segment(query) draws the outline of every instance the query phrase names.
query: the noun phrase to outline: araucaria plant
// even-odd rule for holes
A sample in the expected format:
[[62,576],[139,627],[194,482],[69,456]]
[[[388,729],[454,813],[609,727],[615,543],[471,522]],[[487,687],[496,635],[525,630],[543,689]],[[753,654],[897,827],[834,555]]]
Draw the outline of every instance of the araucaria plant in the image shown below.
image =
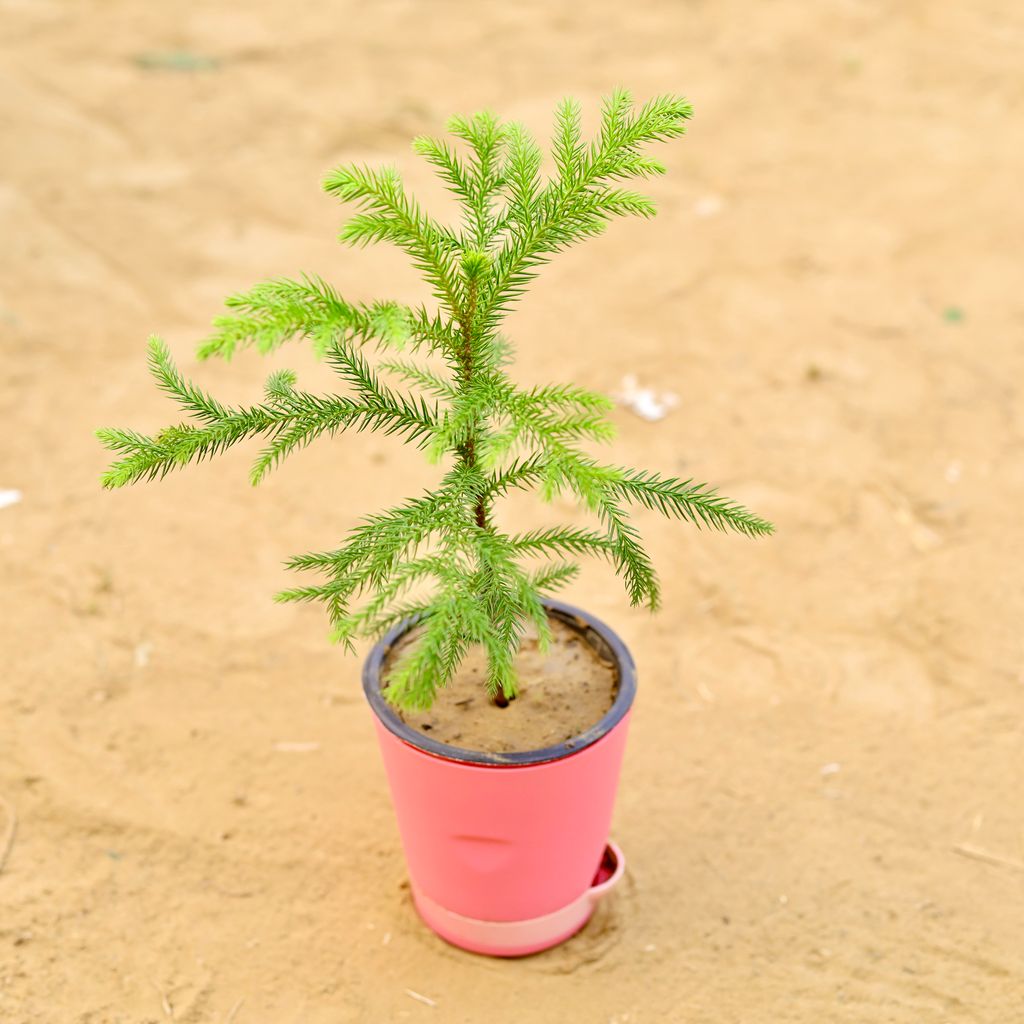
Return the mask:
[[[360,210],[341,230],[341,241],[361,246],[386,240],[404,249],[433,290],[437,311],[392,302],[350,303],[321,278],[275,279],[232,297],[198,356],[230,358],[242,346],[268,353],[292,338],[307,339],[347,385],[346,394],[313,394],[298,388],[294,372],[272,373],[261,405],[226,406],[179,374],[162,340],[149,341],[149,366],[158,384],[190,417],[151,436],[125,430],[101,430],[97,436],[118,457],[102,478],[107,488],[153,479],[257,435],[265,440],[250,476],[255,485],[286,456],[324,434],[372,429],[403,438],[445,469],[437,488],[362,521],[337,550],[294,557],[289,567],[323,572],[322,582],[281,592],[279,601],[324,601],[335,639],[350,646],[356,636],[376,637],[411,615],[419,618],[421,633],[392,673],[386,693],[398,706],[428,707],[471,645],[483,645],[490,665],[485,684],[498,704],[516,694],[515,657],[527,623],[533,622],[543,645],[550,632],[542,598],[568,583],[578,574],[577,556],[602,555],[622,578],[631,604],[659,605],[659,581],[629,515],[635,504],[700,525],[754,536],[771,533],[771,525],[704,484],[599,462],[581,450],[580,441],[604,441],[612,435],[608,398],[572,384],[519,387],[506,373],[512,346],[499,332],[505,317],[552,255],[602,231],[615,216],[653,216],[654,202],[620,183],[665,173],[662,165],[644,153],[643,146],[683,135],[692,107],[678,96],[658,96],[637,109],[626,91],[616,91],[604,102],[598,135],[584,142],[579,103],[565,99],[556,110],[550,175],[542,174],[542,152],[528,130],[487,113],[452,118],[447,127],[466,147],[423,136],[412,147],[434,167],[463,209],[459,228],[437,223],[406,192],[396,169],[344,166],[327,175],[325,190]],[[510,533],[500,528],[495,506],[510,490],[534,488],[548,501],[567,493],[596,515],[597,529],[564,526]],[[363,352],[370,343],[387,355],[372,363]]]

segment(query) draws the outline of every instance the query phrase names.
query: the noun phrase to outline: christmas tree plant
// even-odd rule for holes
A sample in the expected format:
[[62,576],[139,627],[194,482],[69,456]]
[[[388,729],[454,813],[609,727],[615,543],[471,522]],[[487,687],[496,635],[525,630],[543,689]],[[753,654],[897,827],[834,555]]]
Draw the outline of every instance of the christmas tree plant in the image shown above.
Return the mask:
[[[406,252],[435,294],[437,311],[392,302],[350,303],[318,276],[271,280],[234,297],[197,354],[227,358],[244,346],[268,353],[292,338],[307,339],[346,384],[345,394],[313,394],[298,388],[295,374],[284,369],[269,376],[262,404],[243,407],[224,404],[181,376],[160,339],[149,341],[149,366],[156,381],[189,418],[152,436],[126,430],[102,429],[97,436],[118,457],[101,479],[110,488],[159,477],[253,437],[264,439],[250,476],[254,484],[288,455],[324,434],[370,429],[398,436],[445,469],[435,489],[362,521],[337,550],[296,556],[289,567],[322,572],[321,581],[277,594],[280,601],[324,601],[335,639],[351,647],[356,636],[378,637],[398,622],[417,616],[421,633],[391,674],[386,693],[397,706],[427,708],[472,645],[482,645],[488,657],[487,688],[499,705],[516,695],[515,658],[526,623],[534,623],[542,648],[550,634],[543,598],[575,578],[578,556],[602,555],[622,578],[631,604],[658,607],[657,576],[629,515],[635,504],[703,526],[755,536],[771,533],[772,525],[701,483],[596,461],[579,444],[610,438],[609,399],[573,384],[519,388],[506,373],[512,348],[499,332],[504,318],[551,255],[603,231],[612,217],[654,215],[652,200],[620,183],[665,173],[642,147],[683,135],[692,107],[680,97],[660,96],[637,108],[621,89],[604,100],[597,137],[583,141],[579,103],[565,99],[556,110],[550,175],[542,175],[542,152],[526,128],[486,113],[450,119],[447,130],[465,146],[423,136],[412,148],[432,165],[461,205],[463,223],[457,228],[436,223],[407,192],[396,170],[346,166],[329,173],[323,188],[359,210],[340,232],[341,241],[358,246],[388,240]],[[509,534],[498,527],[495,504],[511,490],[536,488],[546,501],[567,493],[596,515],[596,530],[566,525]],[[370,344],[386,354],[372,363],[363,353]]]

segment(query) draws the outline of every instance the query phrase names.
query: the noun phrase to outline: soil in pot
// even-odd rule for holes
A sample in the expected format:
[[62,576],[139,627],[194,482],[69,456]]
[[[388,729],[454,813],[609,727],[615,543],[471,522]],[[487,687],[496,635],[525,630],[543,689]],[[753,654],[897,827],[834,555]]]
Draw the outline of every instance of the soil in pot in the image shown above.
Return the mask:
[[[518,695],[503,708],[495,704],[485,689],[486,656],[482,648],[470,649],[453,679],[440,692],[429,711],[396,711],[406,724],[437,741],[468,750],[504,753],[536,750],[559,744],[582,734],[601,719],[613,705],[618,685],[618,673],[610,652],[593,632],[582,632],[565,619],[555,615],[549,616],[553,638],[546,654],[539,649],[536,630],[527,629],[515,663],[519,684]],[[391,670],[410,645],[415,645],[419,631],[414,629],[402,637],[389,652],[382,671],[385,685]]]

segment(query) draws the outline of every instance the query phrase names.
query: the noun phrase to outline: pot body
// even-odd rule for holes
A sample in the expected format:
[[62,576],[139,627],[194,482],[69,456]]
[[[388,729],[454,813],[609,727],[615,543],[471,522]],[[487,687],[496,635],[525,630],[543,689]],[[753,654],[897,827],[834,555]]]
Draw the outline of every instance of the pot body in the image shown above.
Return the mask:
[[558,943],[579,929],[592,914],[597,898],[622,872],[621,854],[616,849],[608,867],[607,839],[622,761],[635,683],[632,661],[622,643],[605,625],[559,602],[548,602],[550,610],[596,631],[619,665],[619,689],[611,711],[586,734],[556,748],[510,755],[490,755],[444,746],[412,730],[380,699],[379,674],[384,654],[403,629],[384,639],[368,662],[364,684],[377,718],[377,731],[417,906],[430,927],[458,946],[496,955],[523,955]]

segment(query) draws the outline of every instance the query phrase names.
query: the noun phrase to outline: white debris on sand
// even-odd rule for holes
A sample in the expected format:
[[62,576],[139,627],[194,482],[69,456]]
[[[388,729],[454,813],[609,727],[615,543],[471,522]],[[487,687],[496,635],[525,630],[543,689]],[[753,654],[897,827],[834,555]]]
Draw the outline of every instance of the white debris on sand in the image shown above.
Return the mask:
[[418,1001],[428,1006],[435,1007],[437,1006],[437,1002],[429,997],[410,989],[406,989],[406,994],[413,999]]
[[12,506],[21,502],[23,497],[22,491],[15,489],[0,489],[0,509]]
[[693,212],[697,217],[708,218],[715,216],[723,210],[725,205],[724,201],[720,196],[714,195],[708,195],[699,199],[694,203]]
[[679,397],[673,392],[658,392],[651,388],[641,387],[635,375],[628,375],[622,380],[621,390],[614,396],[618,401],[644,420],[654,422],[662,419],[679,404]]

